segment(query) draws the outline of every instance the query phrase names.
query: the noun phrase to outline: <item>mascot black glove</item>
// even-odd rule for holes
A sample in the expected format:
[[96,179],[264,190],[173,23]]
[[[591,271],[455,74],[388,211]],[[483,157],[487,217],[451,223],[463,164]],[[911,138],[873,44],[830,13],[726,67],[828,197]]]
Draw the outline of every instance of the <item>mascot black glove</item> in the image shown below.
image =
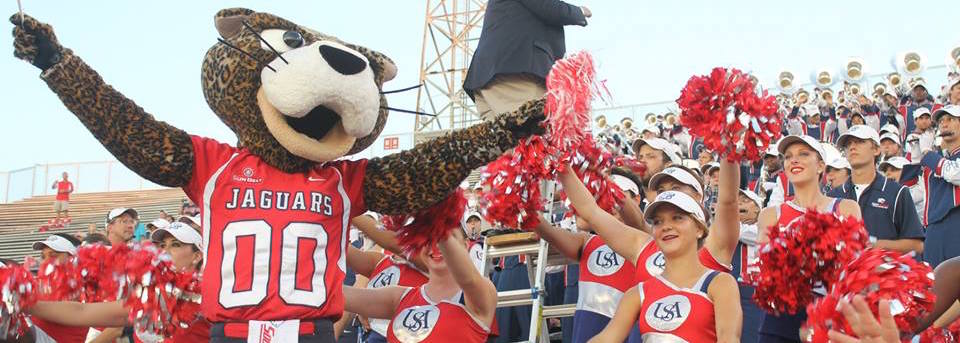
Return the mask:
[[63,53],[63,48],[57,40],[52,27],[48,24],[42,23],[31,17],[25,14],[22,15],[18,13],[10,17],[10,21],[15,25],[13,32],[14,38],[14,56],[30,63],[44,71],[57,63],[62,59]]

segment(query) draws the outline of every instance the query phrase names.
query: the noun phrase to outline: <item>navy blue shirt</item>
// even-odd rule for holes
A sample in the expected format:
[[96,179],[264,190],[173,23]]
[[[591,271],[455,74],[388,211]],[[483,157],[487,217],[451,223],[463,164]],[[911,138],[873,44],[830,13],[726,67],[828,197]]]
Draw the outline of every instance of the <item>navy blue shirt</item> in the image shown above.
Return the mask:
[[877,172],[874,179],[863,192],[858,200],[852,177],[843,186],[832,190],[827,196],[850,199],[858,202],[867,231],[871,236],[881,240],[916,239],[924,240],[923,229],[916,211],[912,197],[908,188],[895,181],[886,178]]

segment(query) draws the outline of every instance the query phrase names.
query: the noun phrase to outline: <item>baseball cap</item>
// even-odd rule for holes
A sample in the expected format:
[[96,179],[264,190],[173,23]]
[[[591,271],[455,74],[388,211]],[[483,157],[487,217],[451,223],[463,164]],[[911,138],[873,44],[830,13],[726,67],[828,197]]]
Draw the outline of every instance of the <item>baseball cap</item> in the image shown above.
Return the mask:
[[784,154],[785,150],[791,145],[795,143],[802,143],[808,146],[818,153],[818,154],[821,159],[824,159],[825,154],[823,149],[821,143],[812,137],[805,135],[789,135],[784,137],[778,142],[777,146],[777,150],[780,155]]
[[900,138],[897,134],[890,132],[885,132],[887,133],[883,133],[880,137],[881,142],[886,139],[892,140],[895,143],[899,145],[901,144],[900,142]]
[[925,107],[919,107],[914,110],[912,114],[914,119],[918,118],[923,115],[926,114],[926,115],[930,115],[931,113],[929,109]]
[[925,79],[918,77],[910,81],[911,87],[911,89],[918,87],[922,87],[926,90],[927,89]]
[[195,216],[181,216],[178,221],[181,221],[185,219],[190,221],[191,222],[196,225],[201,225],[201,220],[199,215]]
[[837,141],[837,148],[843,149],[851,137],[855,137],[864,140],[871,140],[879,146],[880,144],[880,138],[877,132],[872,128],[866,125],[854,125],[848,129],[845,133],[841,134]]
[[36,242],[32,245],[33,250],[41,250],[45,247],[48,247],[53,250],[59,252],[63,252],[68,253],[71,255],[76,255],[76,245],[68,239],[59,235],[55,234],[47,237],[44,241],[40,241]]
[[647,125],[641,132],[641,133],[648,132],[648,131],[652,133],[656,136],[660,136],[661,132],[660,128],[654,125]]
[[950,115],[954,117],[960,117],[960,106],[951,104],[952,105],[947,105],[937,110],[933,113],[934,121],[938,123],[942,115],[946,114]]
[[699,161],[692,159],[684,159],[681,164],[683,166],[691,169],[695,169],[698,170],[701,166],[700,167]]
[[778,150],[776,145],[772,144],[770,145],[769,145],[765,152],[764,157],[769,156],[779,157],[780,154]]
[[848,160],[842,157],[836,157],[827,163],[827,166],[836,169],[847,169],[851,171],[852,171],[852,167],[849,163]]
[[481,214],[479,212],[475,211],[468,211],[467,213],[466,211],[464,218],[464,222],[465,222],[474,217],[478,217],[477,218],[482,220],[483,218]]
[[684,169],[676,167],[668,167],[659,173],[653,176],[649,181],[649,187],[655,190],[661,181],[667,178],[675,179],[676,181],[694,188],[697,193],[702,196],[703,192],[702,186],[690,172]]
[[881,171],[886,171],[887,168],[892,167],[899,169],[903,169],[904,165],[908,164],[909,162],[905,157],[895,156],[881,162],[878,168]]
[[718,162],[710,162],[709,164],[708,162],[706,169],[704,170],[705,172],[705,174],[709,174],[713,169],[719,169],[720,165]]
[[898,127],[892,124],[884,124],[886,125],[882,126],[879,133],[881,134],[886,133],[888,132],[893,133],[899,136],[900,132]]
[[763,202],[761,198],[754,192],[749,190],[743,189],[739,189],[739,193],[744,195],[752,201],[755,202],[758,207],[762,209],[763,207]]
[[158,218],[147,224],[149,226],[153,226],[156,228],[164,228],[170,225],[170,222],[162,218]]
[[704,213],[700,204],[687,194],[676,191],[667,191],[657,195],[655,201],[648,205],[644,213],[644,219],[649,222],[659,208],[665,205],[672,205],[691,215],[702,224],[706,222]]
[[801,112],[803,116],[808,117],[814,115],[819,115],[820,113],[818,106],[811,104],[807,104],[802,107],[802,111]]
[[610,178],[621,190],[626,191],[630,191],[634,194],[640,194],[638,185],[628,178],[622,175],[615,174],[611,174]]
[[633,142],[633,152],[639,152],[640,148],[645,145],[650,145],[653,149],[661,151],[665,153],[673,164],[681,164],[682,161],[679,155],[679,148],[675,145],[661,138],[653,138],[649,139],[639,139]]
[[151,240],[156,241],[162,241],[167,233],[172,236],[177,240],[186,244],[191,244],[195,246],[199,249],[202,249],[202,237],[198,232],[186,223],[178,222],[173,222],[168,227],[157,229],[151,236]]
[[134,219],[138,219],[138,214],[136,210],[132,208],[113,208],[108,214],[106,219],[106,223],[109,224],[113,219],[122,215],[126,213],[131,215]]

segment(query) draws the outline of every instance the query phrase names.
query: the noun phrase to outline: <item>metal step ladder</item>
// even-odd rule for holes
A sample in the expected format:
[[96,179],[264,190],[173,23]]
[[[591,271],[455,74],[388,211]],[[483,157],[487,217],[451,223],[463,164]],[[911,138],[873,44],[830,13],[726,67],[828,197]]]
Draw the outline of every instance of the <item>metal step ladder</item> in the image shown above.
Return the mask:
[[531,315],[529,335],[527,342],[534,343],[538,342],[545,343],[550,342],[547,321],[551,318],[569,317],[573,315],[576,305],[572,304],[549,306],[544,306],[546,268],[550,266],[564,266],[572,262],[554,250],[550,249],[547,242],[538,238],[534,233],[525,232],[486,237],[484,245],[484,268],[483,275],[489,275],[493,266],[492,259],[526,254],[528,276],[532,288],[498,292],[497,308],[517,306],[531,305]]

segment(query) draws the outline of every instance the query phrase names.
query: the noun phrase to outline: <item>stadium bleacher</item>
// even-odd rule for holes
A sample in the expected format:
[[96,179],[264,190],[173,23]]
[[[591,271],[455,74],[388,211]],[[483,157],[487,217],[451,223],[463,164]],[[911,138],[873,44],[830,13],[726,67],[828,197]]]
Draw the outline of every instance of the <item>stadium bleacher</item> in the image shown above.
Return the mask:
[[173,215],[177,214],[186,196],[180,189],[160,189],[154,190],[90,193],[75,193],[71,195],[69,212],[72,221],[63,228],[52,228],[44,233],[37,230],[55,216],[52,207],[54,196],[38,196],[7,204],[0,204],[0,258],[9,258],[22,262],[26,256],[38,257],[40,252],[32,250],[32,243],[41,240],[54,233],[72,233],[86,232],[90,224],[94,224],[101,233],[105,227],[105,216],[110,209],[120,207],[131,207],[137,209],[142,223],[147,223],[159,217],[161,210]]

